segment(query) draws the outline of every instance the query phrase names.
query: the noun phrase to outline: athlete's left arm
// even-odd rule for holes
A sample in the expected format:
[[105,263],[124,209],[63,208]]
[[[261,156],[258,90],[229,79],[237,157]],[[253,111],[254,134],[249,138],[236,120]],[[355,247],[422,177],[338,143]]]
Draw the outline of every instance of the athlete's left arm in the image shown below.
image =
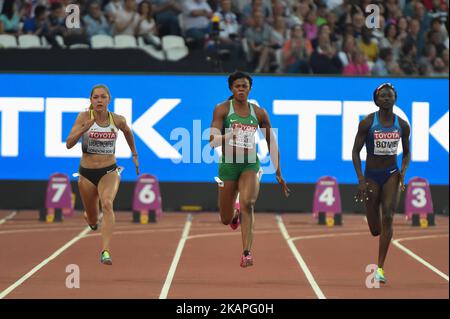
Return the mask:
[[405,191],[405,185],[404,180],[407,168],[408,168],[410,161],[411,157],[410,150],[410,128],[409,124],[405,121],[403,119],[399,118],[399,123],[402,131],[402,135],[401,137],[403,150],[402,159],[402,163],[400,175],[400,184],[401,190]]
[[276,169],[276,177],[278,182],[282,187],[284,195],[288,197],[290,193],[290,189],[287,186],[285,181],[282,176],[281,172],[280,161],[280,155],[276,139],[271,126],[268,114],[266,110],[262,108],[258,108],[258,119],[260,128],[261,128],[267,142],[270,155],[273,167]]
[[138,174],[139,176],[139,168],[138,155],[135,144],[134,136],[132,131],[130,127],[127,125],[125,117],[113,113],[113,117],[116,127],[122,131],[124,135],[132,153],[134,164],[135,162],[137,176]]

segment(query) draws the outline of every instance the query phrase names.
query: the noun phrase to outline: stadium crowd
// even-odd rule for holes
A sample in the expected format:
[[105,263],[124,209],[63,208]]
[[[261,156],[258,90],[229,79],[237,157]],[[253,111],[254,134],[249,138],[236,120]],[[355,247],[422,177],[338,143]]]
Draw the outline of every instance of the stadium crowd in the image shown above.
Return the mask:
[[[288,0],[71,0],[0,0],[0,33],[16,35],[33,34],[45,38],[55,49],[60,46],[55,36],[62,36],[65,45],[80,43],[89,44],[91,36],[99,34],[112,35],[123,34],[142,37],[146,44],[158,47],[161,42],[154,40],[165,35],[181,35],[191,49],[218,53],[218,59],[226,59],[237,65],[244,60],[249,71],[257,73],[271,72],[276,73],[329,74],[394,76],[449,76],[448,0]],[[68,27],[67,18],[73,19],[79,11],[80,25],[76,27]]]

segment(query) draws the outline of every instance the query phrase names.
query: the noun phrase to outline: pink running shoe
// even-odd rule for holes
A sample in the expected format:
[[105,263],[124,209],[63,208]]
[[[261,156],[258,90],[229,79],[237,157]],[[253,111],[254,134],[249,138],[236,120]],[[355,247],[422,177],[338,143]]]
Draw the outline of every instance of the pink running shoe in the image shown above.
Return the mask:
[[245,257],[243,253],[241,256],[240,266],[244,268],[248,267],[253,265],[253,258],[251,253],[249,252],[250,253],[246,256]]
[[230,226],[232,230],[236,230],[239,227],[240,223],[240,208],[238,202],[235,206],[234,213],[235,214],[230,224]]

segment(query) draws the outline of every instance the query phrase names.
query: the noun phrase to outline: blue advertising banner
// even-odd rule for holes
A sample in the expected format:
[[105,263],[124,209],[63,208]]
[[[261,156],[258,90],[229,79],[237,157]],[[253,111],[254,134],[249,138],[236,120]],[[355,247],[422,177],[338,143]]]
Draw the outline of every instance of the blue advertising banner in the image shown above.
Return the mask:
[[[56,171],[70,175],[78,170],[81,144],[67,150],[65,142],[78,113],[87,110],[91,88],[100,82],[110,88],[112,99],[108,109],[125,117],[134,134],[142,172],[155,175],[162,182],[213,182],[218,170],[218,154],[208,146],[209,132],[214,106],[230,97],[226,76],[214,75],[153,75],[9,74],[0,74],[0,180],[45,180]],[[410,123],[412,160],[405,180],[415,176],[425,177],[432,185],[448,185],[449,173],[449,100],[448,79],[402,79],[323,77],[255,76],[250,99],[267,110],[272,125],[276,130],[280,151],[282,172],[288,183],[315,183],[321,176],[330,175],[336,177],[339,183],[357,183],[351,158],[351,152],[359,121],[367,114],[377,110],[372,100],[372,92],[381,82],[390,81],[396,88],[399,96],[393,111]],[[132,181],[137,179],[130,151],[121,133],[116,148],[118,164],[126,167],[121,180]],[[267,145],[261,142],[257,148],[264,171],[263,182],[276,182],[268,160]]]

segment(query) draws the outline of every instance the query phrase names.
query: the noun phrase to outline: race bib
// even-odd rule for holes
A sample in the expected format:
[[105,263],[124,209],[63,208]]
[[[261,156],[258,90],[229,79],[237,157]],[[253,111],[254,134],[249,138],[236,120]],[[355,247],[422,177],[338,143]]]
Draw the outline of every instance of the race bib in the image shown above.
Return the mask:
[[398,145],[400,138],[400,134],[398,131],[388,132],[382,132],[374,131],[373,136],[374,134],[374,155],[397,155],[397,151]]
[[108,132],[90,131],[88,137],[87,152],[93,154],[103,154],[107,155],[114,154],[115,148],[115,141],[117,137],[117,133],[112,131],[113,132]]
[[233,123],[232,128],[236,133],[236,138],[235,140],[231,139],[229,141],[229,145],[239,148],[249,149],[253,149],[255,146],[255,142],[254,135],[257,129],[257,126],[250,125],[238,123]]

